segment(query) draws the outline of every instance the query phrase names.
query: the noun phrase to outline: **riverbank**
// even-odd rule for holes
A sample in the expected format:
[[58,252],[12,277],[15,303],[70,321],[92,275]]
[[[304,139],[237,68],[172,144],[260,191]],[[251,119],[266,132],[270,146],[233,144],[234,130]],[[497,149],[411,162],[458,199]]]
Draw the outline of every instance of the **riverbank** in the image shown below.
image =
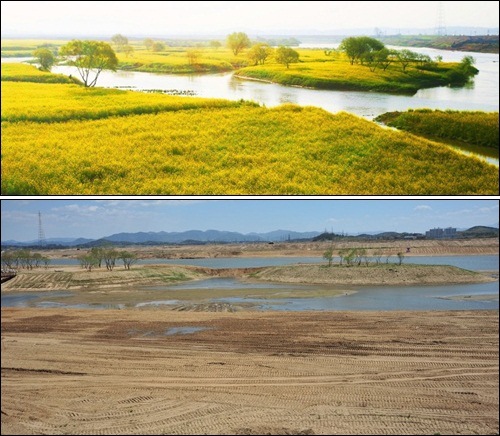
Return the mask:
[[466,270],[450,266],[418,265],[373,264],[366,266],[335,266],[329,267],[325,265],[301,265],[270,267],[249,275],[250,278],[274,282],[323,284],[347,286],[410,285],[453,284],[478,283],[496,280],[489,275]]
[[498,311],[405,312],[194,313],[147,310],[79,310],[2,308],[1,313],[2,341],[2,386],[1,409],[2,434],[331,434],[332,430],[340,434],[498,434],[498,376],[499,324]]
[[[134,265],[130,271],[119,267],[110,272],[103,268],[86,271],[78,266],[60,266],[48,269],[20,270],[17,276],[2,285],[2,292],[51,291],[111,291],[115,290],[135,292],[141,288],[160,286],[162,287],[191,280],[198,280],[215,277],[235,278],[246,281],[276,282],[294,284],[319,284],[346,287],[356,286],[449,284],[490,282],[496,280],[492,273],[479,273],[450,266],[430,265],[417,265],[375,264],[356,266],[328,266],[324,264],[307,264],[276,267],[246,268],[230,268],[218,269],[184,266],[162,265]],[[219,295],[212,294],[212,298]]]

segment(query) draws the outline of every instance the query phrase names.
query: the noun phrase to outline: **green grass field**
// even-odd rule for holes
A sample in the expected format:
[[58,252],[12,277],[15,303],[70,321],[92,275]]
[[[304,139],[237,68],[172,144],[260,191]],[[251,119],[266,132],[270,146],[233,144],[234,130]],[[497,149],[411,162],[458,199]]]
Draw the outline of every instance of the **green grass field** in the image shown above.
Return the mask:
[[404,112],[392,112],[381,115],[375,119],[390,126],[432,139],[438,138],[444,140],[460,141],[473,146],[486,147],[498,150],[499,146],[499,116],[498,112],[485,113],[486,112],[462,111],[418,110],[411,110]]

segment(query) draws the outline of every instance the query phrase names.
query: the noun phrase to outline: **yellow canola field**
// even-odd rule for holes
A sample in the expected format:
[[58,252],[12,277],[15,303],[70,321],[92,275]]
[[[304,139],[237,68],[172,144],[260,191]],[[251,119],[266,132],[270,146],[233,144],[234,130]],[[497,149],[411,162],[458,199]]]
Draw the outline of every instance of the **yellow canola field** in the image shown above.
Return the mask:
[[272,109],[244,106],[237,108],[215,108],[113,117],[92,121],[72,121],[53,123],[21,122],[2,124],[2,193],[14,195],[27,194],[108,194],[179,194],[338,194],[409,195],[416,194],[439,195],[494,194],[498,192],[498,173],[496,168],[473,158],[462,156],[446,147],[400,132],[389,131],[373,123],[345,113],[334,115],[320,109],[310,107],[284,106]]
[[221,99],[212,99],[172,96],[161,94],[151,94],[114,89],[96,88],[85,88],[79,85],[59,84],[43,84],[24,82],[8,82],[2,81],[2,121],[17,121],[28,120],[42,122],[52,122],[79,119],[98,119],[118,115],[143,114],[184,109],[224,107],[234,107],[243,103]]

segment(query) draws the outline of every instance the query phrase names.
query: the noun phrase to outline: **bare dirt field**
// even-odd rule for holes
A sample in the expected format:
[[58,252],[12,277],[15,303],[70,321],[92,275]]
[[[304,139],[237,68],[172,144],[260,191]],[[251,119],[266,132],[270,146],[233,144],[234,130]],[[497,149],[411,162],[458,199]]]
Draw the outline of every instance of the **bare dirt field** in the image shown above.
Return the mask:
[[499,350],[498,311],[406,312],[298,312],[185,313],[157,310],[98,310],[2,308],[2,385],[1,410],[2,434],[499,434]]
[[[314,242],[252,243],[190,245],[129,246],[125,249],[135,253],[141,258],[194,258],[284,256],[318,256],[320,260],[327,249],[333,247],[335,255],[342,248],[365,248],[369,254],[377,252],[385,256],[390,255],[395,256],[399,251],[408,256],[457,255],[483,255],[499,253],[499,240],[495,238],[477,238],[479,239],[449,240],[393,240],[371,241],[348,241],[331,243],[330,241]],[[44,255],[53,258],[69,257],[74,258],[82,254],[82,250],[72,249],[44,250]],[[410,248],[410,252],[406,253],[407,248]]]
[[[237,312],[215,310],[212,305],[200,304],[206,296],[199,290],[179,291],[190,303],[187,311],[157,309],[83,310],[64,308],[1,308],[1,434],[396,434],[499,434],[499,311],[283,312],[256,312],[242,306]],[[497,273],[476,273],[446,266],[384,265],[327,268],[321,256],[331,243],[287,243],[178,247],[134,247],[139,257],[316,256],[323,265],[220,270],[168,265],[134,265],[129,272],[123,269],[84,271],[78,266],[61,266],[25,271],[2,285],[2,293],[51,290],[75,290],[74,302],[107,299],[148,299],[148,287],[216,276],[230,276],[245,280],[296,283],[327,283],[339,286],[306,292],[335,294],[351,284],[474,283],[498,279]],[[498,254],[498,239],[459,241],[411,241],[411,255],[451,255]],[[360,244],[369,251],[393,254],[406,248],[407,242],[393,241]],[[78,256],[81,250],[56,250],[48,254],[54,258]],[[168,298],[182,298],[171,290]],[[217,290],[218,295],[235,290]]]

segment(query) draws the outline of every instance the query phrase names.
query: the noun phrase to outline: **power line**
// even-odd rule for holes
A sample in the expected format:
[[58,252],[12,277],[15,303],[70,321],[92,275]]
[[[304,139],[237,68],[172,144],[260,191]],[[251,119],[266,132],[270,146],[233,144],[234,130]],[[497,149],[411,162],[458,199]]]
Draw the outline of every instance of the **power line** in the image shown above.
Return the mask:
[[42,225],[42,221],[41,212],[38,212],[38,245],[41,246],[46,246],[46,241],[44,231]]
[[437,35],[442,36],[446,35],[445,12],[445,6],[443,1],[439,1],[438,4],[437,24],[436,31]]

